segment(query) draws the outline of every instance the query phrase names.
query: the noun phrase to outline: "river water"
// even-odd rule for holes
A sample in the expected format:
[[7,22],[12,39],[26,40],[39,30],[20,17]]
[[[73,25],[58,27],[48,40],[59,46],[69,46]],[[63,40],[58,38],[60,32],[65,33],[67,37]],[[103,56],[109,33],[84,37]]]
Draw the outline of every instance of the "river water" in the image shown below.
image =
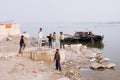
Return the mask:
[[110,58],[111,61],[109,62],[117,64],[116,65],[115,70],[109,70],[99,71],[89,70],[83,71],[82,70],[81,75],[87,79],[84,80],[120,80],[120,57],[119,59],[120,55],[120,24],[34,24],[36,23],[32,24],[31,23],[27,24],[21,24],[21,33],[25,31],[26,32],[32,37],[36,37],[36,39],[38,35],[38,31],[41,26],[43,29],[44,36],[46,36],[50,34],[51,33],[56,32],[57,36],[58,36],[61,31],[66,34],[70,34],[72,35],[77,31],[91,31],[95,34],[102,35],[104,35],[104,37],[103,41],[104,47],[99,49],[101,50],[101,51],[103,55],[104,56]]

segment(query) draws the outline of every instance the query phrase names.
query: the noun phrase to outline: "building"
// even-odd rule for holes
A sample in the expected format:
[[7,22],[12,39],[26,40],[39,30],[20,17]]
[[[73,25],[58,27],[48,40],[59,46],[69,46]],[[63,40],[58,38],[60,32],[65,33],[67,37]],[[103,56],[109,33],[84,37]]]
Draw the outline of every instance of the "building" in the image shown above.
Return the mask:
[[20,25],[18,24],[8,23],[4,23],[6,24],[0,24],[0,35],[2,36],[15,35],[20,35]]

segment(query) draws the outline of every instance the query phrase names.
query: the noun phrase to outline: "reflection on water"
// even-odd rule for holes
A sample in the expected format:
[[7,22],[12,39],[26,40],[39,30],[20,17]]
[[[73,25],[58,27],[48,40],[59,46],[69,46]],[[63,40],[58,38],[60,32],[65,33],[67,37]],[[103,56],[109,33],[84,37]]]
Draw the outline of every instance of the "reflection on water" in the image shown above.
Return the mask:
[[[82,79],[83,80],[119,80],[119,77],[120,75],[116,73],[118,71],[112,70],[98,71],[89,70],[87,71],[81,71]],[[115,76],[116,76],[116,77],[115,78]]]
[[65,44],[71,45],[72,44],[80,44],[88,46],[86,47],[94,48],[103,49],[104,47],[104,46],[103,42],[92,43],[90,42],[66,42]]
[[103,49],[104,47],[104,46],[103,42],[99,42],[97,43],[83,43],[81,44],[88,46],[86,47],[95,48]]

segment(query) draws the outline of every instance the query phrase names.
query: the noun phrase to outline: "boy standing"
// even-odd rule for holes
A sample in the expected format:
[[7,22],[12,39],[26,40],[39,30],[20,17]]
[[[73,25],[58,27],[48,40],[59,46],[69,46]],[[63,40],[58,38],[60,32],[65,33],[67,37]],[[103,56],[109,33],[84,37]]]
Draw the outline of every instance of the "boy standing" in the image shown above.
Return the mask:
[[42,28],[40,28],[38,34],[38,49],[41,48],[42,44],[43,33],[42,32]]
[[55,63],[56,67],[56,71],[57,70],[61,71],[61,67],[60,60],[60,56],[59,49],[56,49],[55,56],[54,57],[54,61],[56,61],[56,65]]
[[60,32],[60,49],[63,49],[61,48],[65,49],[64,44],[64,37],[63,32]]
[[57,47],[56,46],[56,32],[54,32],[52,37],[53,39],[53,48]]
[[49,48],[52,48],[52,35],[51,32],[49,36],[47,36],[49,44]]

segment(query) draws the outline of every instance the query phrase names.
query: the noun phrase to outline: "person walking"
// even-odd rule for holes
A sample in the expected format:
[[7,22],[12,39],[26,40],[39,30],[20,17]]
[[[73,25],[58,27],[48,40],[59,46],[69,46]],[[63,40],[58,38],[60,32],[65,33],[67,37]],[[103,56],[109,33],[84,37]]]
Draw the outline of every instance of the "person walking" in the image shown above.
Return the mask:
[[19,52],[19,54],[23,53],[22,50],[26,48],[25,47],[24,36],[22,35],[19,43],[20,47]]
[[43,37],[42,28],[40,28],[38,34],[38,49],[42,47],[42,39]]
[[61,67],[60,60],[60,56],[59,49],[56,49],[55,55],[54,58],[56,69],[57,70],[61,71]]
[[64,37],[63,32],[60,32],[60,49],[64,48],[62,49],[66,48],[64,46]]

